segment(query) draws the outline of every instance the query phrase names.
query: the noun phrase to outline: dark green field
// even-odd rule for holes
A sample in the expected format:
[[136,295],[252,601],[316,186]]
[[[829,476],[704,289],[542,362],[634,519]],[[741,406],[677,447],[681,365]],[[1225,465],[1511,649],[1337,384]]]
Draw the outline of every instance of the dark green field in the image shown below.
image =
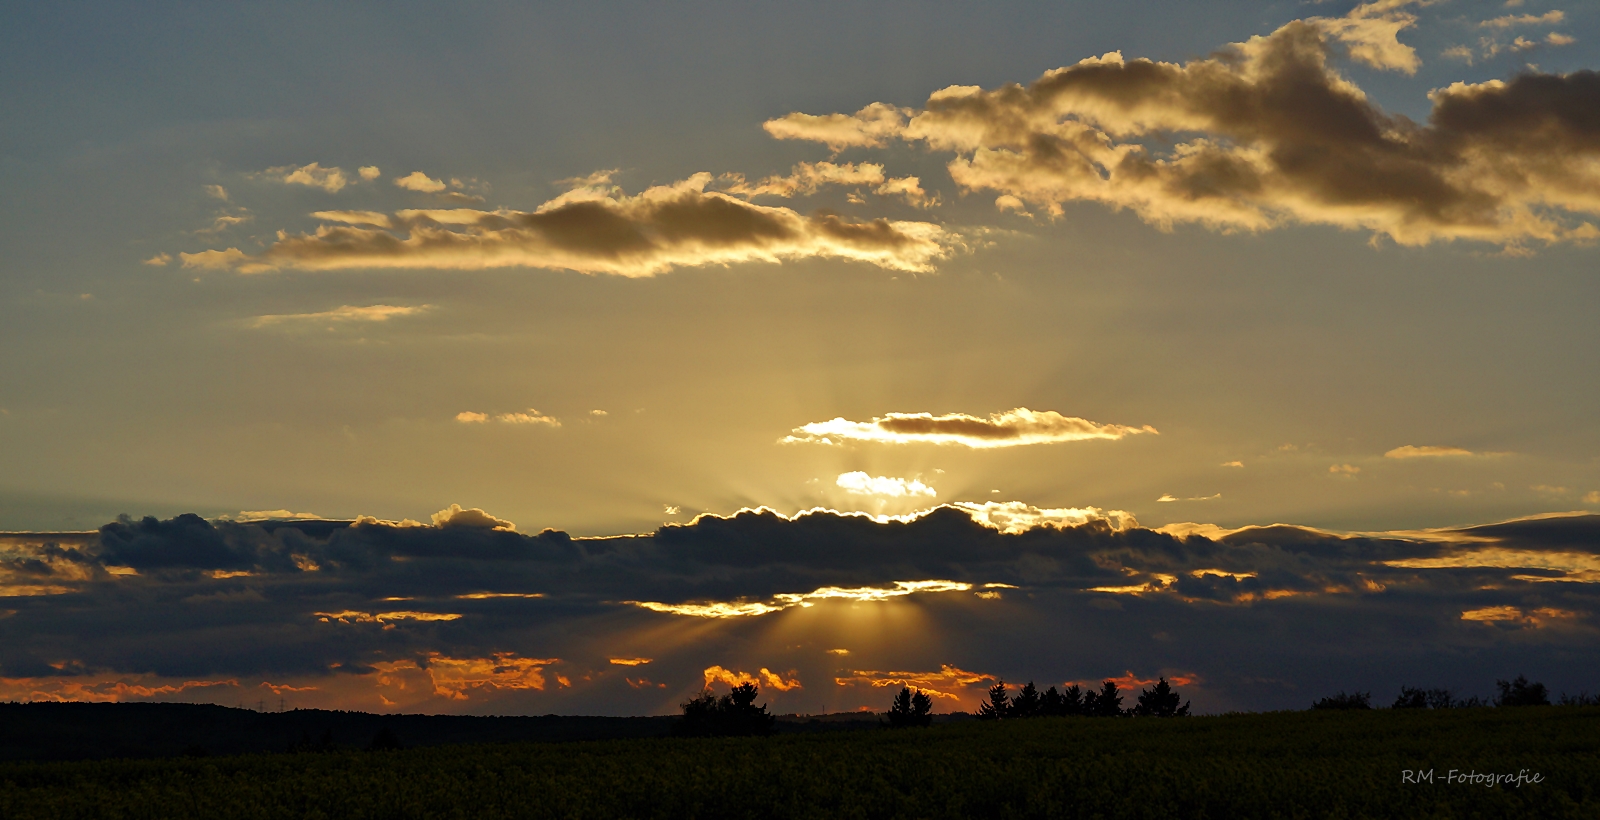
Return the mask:
[[[1166,720],[1065,718],[944,725],[931,728],[726,739],[654,739],[432,747],[390,752],[346,751],[225,757],[0,764],[0,818],[495,818],[508,817],[1217,818],[1600,818],[1600,707],[1528,707],[1251,714]],[[1543,782],[1515,787],[1446,783],[1450,771],[1540,774]],[[1433,783],[1402,783],[1406,770],[1433,771]]]

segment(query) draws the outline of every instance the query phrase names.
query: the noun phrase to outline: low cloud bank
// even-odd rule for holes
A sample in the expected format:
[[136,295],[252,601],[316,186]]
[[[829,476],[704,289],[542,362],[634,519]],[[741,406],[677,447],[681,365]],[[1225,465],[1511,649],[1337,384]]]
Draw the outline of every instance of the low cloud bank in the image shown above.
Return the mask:
[[[766,670],[792,689],[772,692],[789,710],[854,709],[896,681],[951,695],[946,708],[972,707],[990,678],[1053,684],[1121,675],[1198,675],[1196,701],[1212,709],[1290,707],[1326,688],[1374,688],[1402,674],[1407,682],[1466,687],[1492,661],[1491,677],[1526,670],[1576,692],[1600,669],[1586,648],[1600,635],[1600,515],[1557,516],[1422,533],[1344,535],[1285,525],[1228,530],[1198,525],[1156,532],[1124,513],[964,501],[905,516],[747,510],[623,537],[577,538],[552,530],[527,535],[488,511],[454,505],[422,521],[122,519],[89,534],[6,534],[0,548],[0,697],[231,699],[261,679],[318,705],[373,709],[631,712],[669,711],[704,684],[703,669]],[[650,659],[648,682],[626,664]]]

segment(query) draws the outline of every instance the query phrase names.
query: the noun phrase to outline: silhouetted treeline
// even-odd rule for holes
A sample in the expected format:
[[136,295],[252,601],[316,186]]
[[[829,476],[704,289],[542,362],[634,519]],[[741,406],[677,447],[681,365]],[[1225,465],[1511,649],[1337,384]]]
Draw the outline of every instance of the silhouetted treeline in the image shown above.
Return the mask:
[[[1476,696],[1458,697],[1448,689],[1440,688],[1426,689],[1403,686],[1391,709],[1438,709],[1551,705],[1549,689],[1542,683],[1528,681],[1524,675],[1518,675],[1514,680],[1496,680],[1497,695],[1490,701]],[[1341,691],[1334,695],[1319,699],[1312,704],[1312,709],[1327,710],[1372,709],[1371,693],[1358,691],[1348,694]],[[1558,703],[1564,706],[1600,706],[1600,695],[1591,695],[1586,691],[1575,695],[1561,694]]]
[[1155,686],[1142,690],[1135,705],[1124,709],[1122,692],[1113,680],[1104,681],[1100,690],[1084,690],[1075,684],[1059,691],[1053,686],[1040,694],[1031,681],[1022,687],[1014,698],[1008,695],[1004,682],[1000,681],[988,690],[988,699],[980,706],[977,718],[987,720],[1075,716],[1098,717],[1134,716],[1145,717],[1183,717],[1189,715],[1189,702],[1184,702],[1163,676]]
[[269,712],[207,704],[155,703],[0,703],[0,760],[59,760],[108,758],[193,757],[269,752],[317,752],[391,747],[383,731],[407,748],[448,744],[598,740],[667,736],[678,718],[672,716],[644,717],[405,715],[306,709]]

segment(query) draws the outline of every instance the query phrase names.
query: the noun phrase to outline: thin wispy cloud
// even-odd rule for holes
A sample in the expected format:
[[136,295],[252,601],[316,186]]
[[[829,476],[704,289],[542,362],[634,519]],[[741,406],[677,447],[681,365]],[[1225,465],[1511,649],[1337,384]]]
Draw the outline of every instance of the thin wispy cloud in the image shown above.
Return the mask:
[[561,427],[562,423],[559,418],[543,413],[531,408],[525,412],[514,412],[495,415],[472,411],[464,411],[459,413],[454,417],[457,422],[472,424],[486,423],[491,421],[505,424],[530,425],[553,427]]
[[250,326],[258,328],[305,324],[325,324],[386,322],[395,318],[419,315],[432,309],[432,305],[404,306],[383,305],[355,306],[344,305],[328,311],[292,314],[271,314],[254,317]]
[[1472,456],[1473,452],[1459,447],[1435,445],[1426,445],[1420,446],[1406,445],[1389,450],[1383,454],[1387,458],[1400,459]]
[[973,588],[973,584],[943,580],[924,580],[920,581],[896,581],[888,587],[823,587],[807,593],[777,593],[769,601],[703,601],[674,604],[650,601],[629,601],[625,603],[653,611],[670,614],[706,618],[732,618],[764,615],[782,611],[792,607],[809,607],[822,600],[842,600],[858,602],[879,602],[918,593],[968,591]]
[[1498,29],[1507,29],[1516,27],[1546,25],[1556,25],[1565,21],[1565,12],[1561,10],[1553,10],[1541,15],[1526,14],[1518,15],[1505,15],[1480,22],[1478,26],[1483,28]]

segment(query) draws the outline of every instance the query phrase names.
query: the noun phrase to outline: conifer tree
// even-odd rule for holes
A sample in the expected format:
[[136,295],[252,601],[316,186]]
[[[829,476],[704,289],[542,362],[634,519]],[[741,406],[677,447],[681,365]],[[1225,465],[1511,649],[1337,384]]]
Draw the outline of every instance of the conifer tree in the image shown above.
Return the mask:
[[1161,676],[1155,686],[1142,691],[1133,710],[1133,714],[1139,716],[1166,717],[1187,717],[1189,712],[1189,703],[1185,702],[1179,707],[1180,695],[1172,689],[1165,678]]
[[931,710],[932,706],[931,698],[920,690],[914,692],[908,687],[903,687],[893,702],[887,716],[889,728],[898,728],[930,725],[932,720]]
[[1085,696],[1080,686],[1074,684],[1065,688],[1062,693],[1062,704],[1063,714],[1068,716],[1083,715],[1087,713]]
[[1024,718],[1030,718],[1042,716],[1040,696],[1032,681],[1029,681],[1020,691],[1009,707],[1011,717]]
[[988,690],[988,701],[980,705],[977,716],[980,720],[999,720],[1010,716],[1010,704],[1003,679]]
[[1066,716],[1065,700],[1055,686],[1051,686],[1040,697],[1040,712],[1043,716],[1052,717]]
[[1090,696],[1092,705],[1086,704],[1085,714],[1097,717],[1114,717],[1124,715],[1121,705],[1122,697],[1115,682],[1107,679],[1103,684],[1101,691],[1097,693],[1091,692]]

